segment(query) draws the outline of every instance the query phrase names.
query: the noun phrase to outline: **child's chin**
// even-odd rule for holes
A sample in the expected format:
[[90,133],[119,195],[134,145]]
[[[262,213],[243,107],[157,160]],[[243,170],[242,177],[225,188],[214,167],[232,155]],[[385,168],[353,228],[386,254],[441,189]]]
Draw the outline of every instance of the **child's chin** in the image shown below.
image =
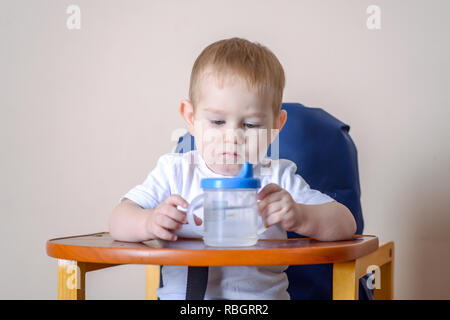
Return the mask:
[[234,176],[238,174],[240,172],[242,165],[243,164],[223,164],[218,163],[214,164],[213,163],[212,167],[216,173],[218,173],[224,175]]
[[244,157],[237,156],[234,157],[224,157],[220,159],[215,163],[218,165],[219,165],[230,168],[234,168],[238,167],[240,168],[245,162],[246,161]]

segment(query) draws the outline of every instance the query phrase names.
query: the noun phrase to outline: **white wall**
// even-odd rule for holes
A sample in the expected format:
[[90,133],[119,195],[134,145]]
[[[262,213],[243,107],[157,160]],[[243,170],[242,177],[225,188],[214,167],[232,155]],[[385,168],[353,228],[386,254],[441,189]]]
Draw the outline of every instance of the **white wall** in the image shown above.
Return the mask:
[[[0,188],[1,275],[0,298],[56,299],[56,260],[45,255],[45,241],[55,237],[106,231],[109,214],[122,195],[145,178],[160,155],[172,149],[171,132],[184,126],[177,110],[179,101],[187,97],[190,71],[194,60],[205,46],[219,39],[237,36],[260,42],[273,50],[285,68],[287,79],[284,100],[322,108],[351,126],[351,134],[358,148],[365,233],[378,235],[381,241],[394,240],[396,246],[395,279],[395,297],[399,299],[450,299],[450,258],[449,135],[446,122],[449,115],[449,58],[450,3],[445,0],[389,1],[385,0],[257,1],[65,1],[9,1],[0,1],[0,105],[1,181]],[[144,298],[144,268],[140,266],[123,266],[113,269],[93,272],[87,276],[87,298]],[[368,30],[366,9],[371,3],[381,7],[381,30]],[[81,8],[81,30],[68,30],[66,9],[72,3]]]

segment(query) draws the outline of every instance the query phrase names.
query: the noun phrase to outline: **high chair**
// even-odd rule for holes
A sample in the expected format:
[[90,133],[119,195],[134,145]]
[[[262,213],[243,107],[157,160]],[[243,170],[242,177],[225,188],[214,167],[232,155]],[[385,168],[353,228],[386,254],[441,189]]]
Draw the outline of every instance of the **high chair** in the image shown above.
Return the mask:
[[[279,147],[279,155],[273,154],[271,145],[267,155],[274,159],[277,157],[293,161],[297,166],[297,173],[303,177],[310,187],[328,195],[337,201],[347,206],[354,216],[357,226],[356,234],[362,234],[364,225],[360,200],[360,187],[357,154],[357,149],[349,134],[350,126],[337,119],[320,108],[310,108],[298,103],[282,103],[282,109],[287,111],[287,121],[272,145]],[[322,264],[319,265],[290,266],[286,272],[290,283],[288,290],[292,299],[332,299],[333,264]],[[195,148],[195,139],[188,133],[179,139],[175,152],[187,152]],[[371,299],[371,293],[367,290],[361,290],[361,298]],[[300,238],[304,236],[288,231],[288,238]],[[361,283],[360,289],[364,289],[365,278]]]
[[[129,243],[113,241],[106,232],[96,234],[47,240],[47,254],[58,259],[58,299],[85,299],[85,273],[122,264],[146,264],[146,299],[156,299],[156,290],[159,286],[160,274],[160,265],[168,264],[196,266],[231,265],[291,265],[286,272],[289,279],[289,292],[292,299],[376,299],[393,299],[393,279],[394,245],[392,241],[379,246],[377,236],[355,236],[353,241],[319,242],[294,233],[288,233],[288,240],[260,240],[255,248],[246,250],[225,249],[221,250],[209,250],[203,246],[201,241],[193,239],[181,239],[173,243],[155,240],[142,243]],[[354,216],[357,224],[357,234],[361,235],[363,230],[363,220],[360,201],[360,190],[356,148],[349,134],[350,127],[319,108],[309,108],[297,103],[284,103],[282,107],[288,114],[287,121],[279,136],[271,145],[275,146],[279,142],[279,157],[294,161],[297,165],[297,171],[309,184],[311,188],[319,190],[348,207]],[[186,152],[195,148],[194,138],[187,134],[179,139],[176,152]],[[269,148],[268,156],[277,157]]]
[[[389,243],[378,247],[378,237],[368,235],[354,236],[353,240],[330,242],[322,242],[306,238],[298,239],[261,239],[254,247],[244,248],[216,248],[206,247],[201,239],[179,239],[175,242],[155,240],[138,243],[120,242],[112,240],[107,232],[47,240],[47,255],[58,259],[58,299],[85,299],[85,274],[89,272],[123,264],[146,264],[146,299],[157,299],[156,290],[159,285],[159,265],[185,265],[193,267],[237,265],[296,265],[333,263],[333,299],[358,299],[358,279],[364,274],[374,271],[375,296],[384,299],[392,299],[392,285],[393,245]],[[366,281],[372,285],[372,278]]]

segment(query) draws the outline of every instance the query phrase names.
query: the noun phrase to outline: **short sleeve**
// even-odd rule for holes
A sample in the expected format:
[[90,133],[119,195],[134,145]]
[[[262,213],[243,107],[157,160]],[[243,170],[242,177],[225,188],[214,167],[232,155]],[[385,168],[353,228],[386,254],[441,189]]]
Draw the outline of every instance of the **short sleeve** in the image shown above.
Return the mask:
[[291,161],[289,161],[281,176],[281,182],[280,186],[290,193],[295,202],[305,204],[321,204],[331,202],[336,200],[318,190],[311,189],[309,185],[300,175],[296,174],[297,167],[295,163]]
[[145,209],[153,208],[157,207],[159,203],[163,202],[171,193],[169,180],[168,180],[171,175],[170,170],[170,159],[162,155],[157,162],[156,166],[148,175],[143,183],[136,186],[129,190],[125,195],[120,198],[119,202],[126,198],[136,203]]

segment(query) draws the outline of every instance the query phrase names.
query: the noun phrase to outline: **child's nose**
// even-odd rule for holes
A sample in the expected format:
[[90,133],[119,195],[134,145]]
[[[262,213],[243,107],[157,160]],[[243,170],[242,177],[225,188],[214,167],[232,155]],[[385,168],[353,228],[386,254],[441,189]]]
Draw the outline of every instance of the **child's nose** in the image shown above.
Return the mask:
[[227,129],[224,134],[223,137],[223,141],[226,143],[231,143],[240,144],[244,143],[245,137],[244,132],[242,129],[238,128],[233,128],[231,129]]

